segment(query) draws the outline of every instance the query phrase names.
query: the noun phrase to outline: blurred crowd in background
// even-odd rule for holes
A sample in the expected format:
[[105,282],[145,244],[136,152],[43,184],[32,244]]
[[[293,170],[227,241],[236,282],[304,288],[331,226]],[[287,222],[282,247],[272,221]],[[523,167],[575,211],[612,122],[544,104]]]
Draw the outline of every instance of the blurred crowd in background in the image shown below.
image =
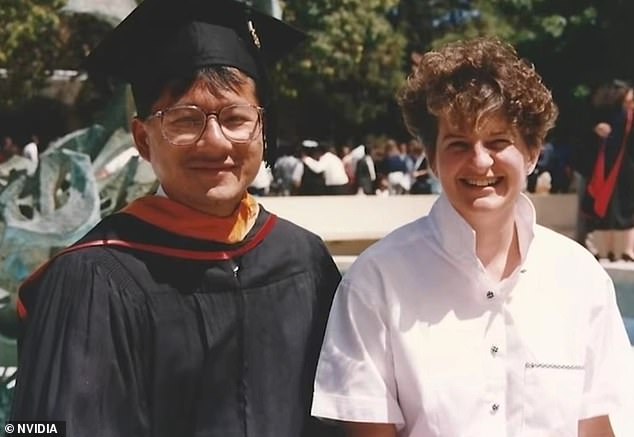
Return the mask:
[[[263,164],[257,177],[250,188],[251,193],[260,196],[321,195],[349,195],[353,194],[368,195],[440,194],[440,185],[430,168],[420,140],[398,141],[390,137],[368,138],[367,144],[353,145],[336,145],[326,141],[307,139],[297,143],[280,142],[278,158],[268,166]],[[548,142],[543,148],[537,168],[527,179],[527,191],[533,193],[568,193],[577,191],[577,181],[572,162],[572,149],[570,144],[562,142]]]
[[38,136],[34,134],[30,138],[30,139],[20,144],[11,136],[4,136],[2,140],[2,145],[0,149],[0,163],[6,162],[16,155],[23,156],[36,163],[39,161],[39,152],[40,154],[39,145],[40,141]]

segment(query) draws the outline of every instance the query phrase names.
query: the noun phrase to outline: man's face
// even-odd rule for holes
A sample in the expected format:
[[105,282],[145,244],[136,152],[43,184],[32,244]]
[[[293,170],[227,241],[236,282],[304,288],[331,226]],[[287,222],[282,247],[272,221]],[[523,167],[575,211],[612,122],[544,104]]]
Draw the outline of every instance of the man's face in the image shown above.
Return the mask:
[[[258,172],[263,153],[262,135],[260,130],[251,143],[233,143],[224,137],[215,117],[209,117],[206,127],[202,135],[195,143],[185,146],[176,146],[168,142],[161,133],[161,117],[154,117],[145,121],[135,120],[133,124],[133,131],[136,144],[141,156],[150,162],[163,188],[171,199],[195,209],[217,216],[227,216],[233,212]],[[236,92],[228,90],[218,94],[219,98],[209,92],[208,85],[201,81],[197,82],[182,96],[175,98],[166,92],[159,98],[152,109],[156,111],[182,105],[196,105],[207,113],[219,111],[226,106],[240,104],[259,105],[254,82],[249,78]]]
[[518,133],[503,117],[491,117],[481,121],[478,127],[465,128],[450,123],[446,116],[440,116],[439,121],[439,130],[436,145],[435,159],[432,160],[432,166],[441,183],[444,192],[451,203],[464,219],[474,227],[498,219],[507,219],[512,217],[515,203],[525,185],[527,174],[531,172],[536,162],[539,151],[535,150],[530,152]]

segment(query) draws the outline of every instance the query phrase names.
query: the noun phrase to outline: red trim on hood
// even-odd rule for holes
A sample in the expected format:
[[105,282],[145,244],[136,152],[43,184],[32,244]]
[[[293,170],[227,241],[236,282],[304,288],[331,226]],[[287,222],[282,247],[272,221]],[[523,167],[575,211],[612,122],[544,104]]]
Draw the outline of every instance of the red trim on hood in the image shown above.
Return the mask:
[[27,310],[20,298],[20,293],[25,286],[39,278],[48,267],[53,260],[64,254],[91,247],[106,246],[125,248],[183,259],[195,261],[217,261],[234,259],[248,252],[256,247],[268,236],[275,226],[277,222],[277,216],[271,214],[262,227],[253,238],[242,246],[234,250],[214,251],[197,251],[173,248],[143,243],[123,241],[124,240],[108,239],[96,240],[78,244],[67,248],[57,253],[49,260],[30,275],[20,286],[18,292],[17,310],[19,318],[23,320],[27,318]]

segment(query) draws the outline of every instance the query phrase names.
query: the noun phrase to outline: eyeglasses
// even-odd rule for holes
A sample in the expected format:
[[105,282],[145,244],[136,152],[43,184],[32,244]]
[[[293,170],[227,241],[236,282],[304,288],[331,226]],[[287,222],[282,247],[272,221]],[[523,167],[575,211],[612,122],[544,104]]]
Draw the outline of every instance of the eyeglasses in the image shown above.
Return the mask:
[[263,108],[248,104],[225,106],[217,112],[205,112],[197,106],[193,105],[176,106],[163,110],[158,111],[148,117],[147,120],[156,117],[160,118],[162,135],[167,141],[176,146],[188,146],[199,140],[205,131],[209,117],[214,117],[218,123],[221,131],[225,138],[233,143],[247,143],[253,140],[261,130]]

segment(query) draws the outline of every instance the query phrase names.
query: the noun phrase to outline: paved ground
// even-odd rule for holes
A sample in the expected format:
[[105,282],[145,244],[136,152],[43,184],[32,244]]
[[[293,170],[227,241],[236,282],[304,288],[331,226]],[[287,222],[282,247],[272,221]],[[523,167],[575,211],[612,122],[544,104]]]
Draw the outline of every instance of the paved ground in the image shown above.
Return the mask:
[[634,262],[628,262],[620,260],[615,261],[611,262],[606,259],[601,259],[600,262],[606,269],[610,269],[622,271],[629,271],[634,272]]

